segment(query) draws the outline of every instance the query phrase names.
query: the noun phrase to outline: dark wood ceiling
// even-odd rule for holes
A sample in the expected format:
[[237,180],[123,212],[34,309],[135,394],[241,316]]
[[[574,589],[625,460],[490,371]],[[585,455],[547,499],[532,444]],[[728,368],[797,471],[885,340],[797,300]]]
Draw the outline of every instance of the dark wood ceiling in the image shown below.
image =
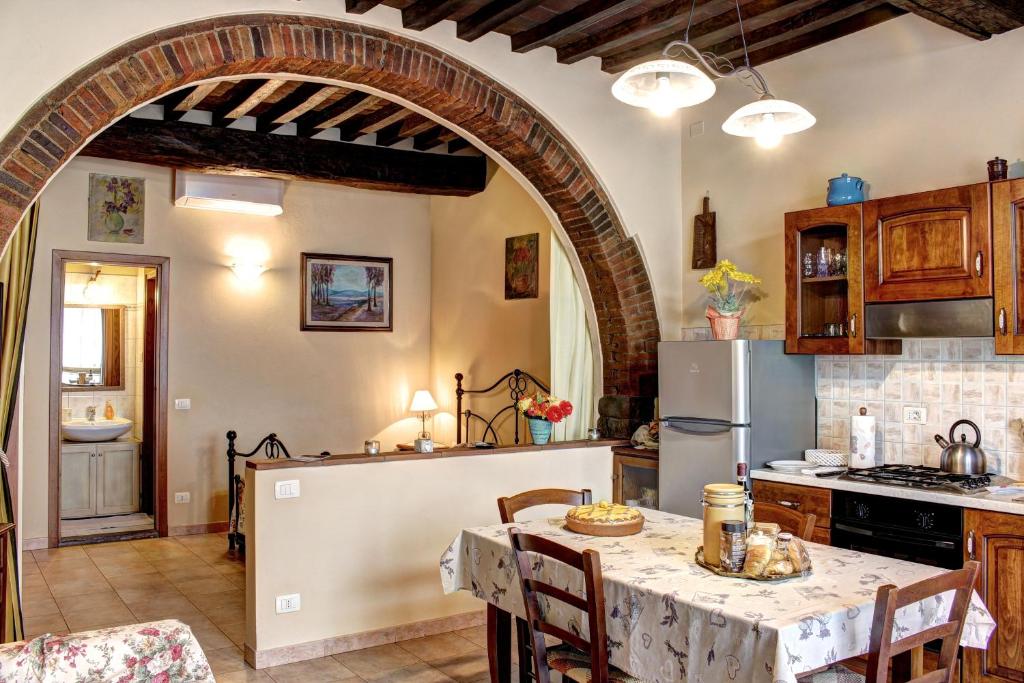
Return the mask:
[[[444,20],[456,21],[458,37],[471,42],[491,31],[510,36],[512,51],[525,52],[545,45],[555,49],[559,63],[573,63],[589,57],[600,57],[604,71],[615,74],[657,56],[668,41],[682,37],[693,0],[459,0],[346,0],[346,10],[359,15],[379,5],[400,9],[404,27],[420,31]],[[1024,25],[1024,1],[1009,0],[739,0],[751,63],[758,65],[827,42],[909,12],[979,40]],[[736,12],[737,0],[697,0],[689,39],[699,48],[738,62],[744,52]]]

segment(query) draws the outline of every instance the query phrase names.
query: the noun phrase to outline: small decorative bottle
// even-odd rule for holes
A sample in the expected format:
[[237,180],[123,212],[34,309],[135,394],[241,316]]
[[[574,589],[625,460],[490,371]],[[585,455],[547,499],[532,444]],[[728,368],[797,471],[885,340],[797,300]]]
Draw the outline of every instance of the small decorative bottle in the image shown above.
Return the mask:
[[109,400],[105,402],[104,415],[105,419],[110,420],[114,419],[115,415],[115,411],[110,401]]
[[813,277],[815,273],[814,257],[811,252],[805,252],[803,259],[803,276],[806,278]]

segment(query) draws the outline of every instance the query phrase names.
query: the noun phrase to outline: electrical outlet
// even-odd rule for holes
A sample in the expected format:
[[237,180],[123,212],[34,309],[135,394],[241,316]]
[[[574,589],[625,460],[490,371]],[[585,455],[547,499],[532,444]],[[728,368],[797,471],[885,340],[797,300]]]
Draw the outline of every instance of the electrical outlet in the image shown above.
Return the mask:
[[189,503],[190,501],[190,492],[176,492],[174,495],[174,501],[176,504]]
[[301,606],[300,594],[289,594],[289,595],[276,596],[276,613],[279,614],[294,612],[299,611]]
[[275,481],[275,499],[296,498],[300,497],[300,485],[298,480]]
[[927,423],[927,409],[923,407],[904,406],[904,411],[903,422],[907,424],[913,424],[922,425]]
[[190,410],[191,406],[190,398],[178,398],[180,399],[175,399],[174,404],[176,410]]

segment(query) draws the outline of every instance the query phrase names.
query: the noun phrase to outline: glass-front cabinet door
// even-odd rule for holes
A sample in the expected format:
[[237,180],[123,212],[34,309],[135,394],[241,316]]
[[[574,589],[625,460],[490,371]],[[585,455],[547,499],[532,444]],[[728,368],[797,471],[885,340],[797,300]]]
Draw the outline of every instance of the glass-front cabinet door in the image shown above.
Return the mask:
[[995,349],[998,354],[1024,354],[1024,178],[992,183],[993,248],[995,315]]
[[785,217],[786,276],[787,290],[786,313],[786,349],[787,353],[854,354],[864,353],[861,245],[861,203],[787,213]]

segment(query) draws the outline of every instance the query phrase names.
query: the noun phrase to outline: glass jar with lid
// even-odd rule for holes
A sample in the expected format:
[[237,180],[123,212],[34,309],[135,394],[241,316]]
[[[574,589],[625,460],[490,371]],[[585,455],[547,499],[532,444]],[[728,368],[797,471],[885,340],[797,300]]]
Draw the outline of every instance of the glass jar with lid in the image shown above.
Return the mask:
[[702,498],[703,516],[704,560],[709,565],[720,566],[720,542],[723,522],[747,522],[748,496],[744,487],[736,484],[715,483],[705,485]]

